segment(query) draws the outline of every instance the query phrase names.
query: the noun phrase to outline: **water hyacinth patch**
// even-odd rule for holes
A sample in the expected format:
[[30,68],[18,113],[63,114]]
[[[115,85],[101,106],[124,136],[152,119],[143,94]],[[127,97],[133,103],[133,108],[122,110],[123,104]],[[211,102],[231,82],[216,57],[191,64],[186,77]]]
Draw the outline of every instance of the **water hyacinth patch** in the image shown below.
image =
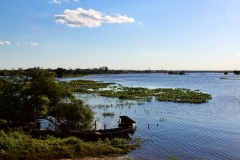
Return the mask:
[[75,81],[65,82],[61,82],[65,85],[69,87],[75,92],[83,94],[96,94],[102,96],[116,98],[114,97],[124,100],[150,101],[154,98],[159,101],[166,101],[182,103],[204,103],[208,101],[208,100],[212,98],[210,94],[208,94],[183,88],[163,88],[151,89],[139,87],[125,87],[121,85],[116,85],[116,83],[111,83],[97,82],[89,80],[73,80]]

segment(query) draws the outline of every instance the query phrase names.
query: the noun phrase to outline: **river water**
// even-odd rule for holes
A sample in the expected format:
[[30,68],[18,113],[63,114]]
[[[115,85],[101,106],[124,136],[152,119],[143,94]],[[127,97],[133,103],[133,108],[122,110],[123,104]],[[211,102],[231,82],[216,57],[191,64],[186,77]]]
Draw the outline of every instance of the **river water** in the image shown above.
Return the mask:
[[[231,74],[225,75],[222,73],[189,73],[185,75],[172,75],[157,73],[155,74],[128,74],[106,75],[93,75],[84,77],[79,79],[84,79],[108,82],[115,82],[124,86],[142,87],[151,88],[186,88],[202,92],[211,94],[213,98],[206,103],[200,104],[161,102],[153,100],[140,105],[132,101],[120,102],[116,99],[95,96],[85,98],[86,103],[95,106],[99,106],[103,104],[113,105],[107,108],[101,107],[94,109],[95,115],[95,119],[97,119],[97,126],[100,130],[105,124],[108,128],[117,127],[118,116],[125,114],[137,122],[137,129],[133,137],[141,137],[144,141],[143,145],[139,148],[124,156],[139,159],[151,159],[153,160],[166,159],[171,155],[183,159],[199,158],[208,159],[240,159],[240,76]],[[112,117],[102,117],[103,112],[113,112],[116,114]],[[79,78],[64,78],[63,80],[77,79]],[[125,103],[125,107],[121,107],[120,103]]]

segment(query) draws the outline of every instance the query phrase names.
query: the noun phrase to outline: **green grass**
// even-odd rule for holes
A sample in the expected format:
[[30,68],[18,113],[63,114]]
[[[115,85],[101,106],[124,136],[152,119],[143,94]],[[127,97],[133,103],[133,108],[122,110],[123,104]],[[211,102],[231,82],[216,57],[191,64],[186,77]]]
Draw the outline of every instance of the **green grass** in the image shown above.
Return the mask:
[[4,131],[0,131],[0,160],[17,160],[21,159],[28,160],[35,160],[59,159],[68,158],[75,159],[73,158],[96,157],[109,157],[120,156],[129,152],[134,149],[135,149],[141,145],[142,141],[138,138],[130,140],[115,138],[117,139],[109,140],[107,139],[103,141],[101,140],[97,142],[84,142],[76,137],[72,137],[61,139],[48,136],[45,140],[39,139],[35,139],[21,132],[15,132],[5,133]]
[[95,93],[100,89],[106,88],[110,85],[116,84],[114,83],[109,83],[97,82],[90,80],[73,80],[69,82],[60,82],[63,84],[68,87],[72,89],[73,92],[82,93],[87,93],[87,94],[91,93]]

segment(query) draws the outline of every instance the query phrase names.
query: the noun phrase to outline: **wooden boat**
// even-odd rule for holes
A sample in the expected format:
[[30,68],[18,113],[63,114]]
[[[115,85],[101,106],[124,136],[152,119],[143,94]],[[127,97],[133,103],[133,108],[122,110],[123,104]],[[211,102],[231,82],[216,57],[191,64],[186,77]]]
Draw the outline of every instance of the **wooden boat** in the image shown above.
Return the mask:
[[95,141],[100,139],[105,140],[106,138],[110,139],[117,138],[128,138],[129,136],[128,134],[133,132],[135,130],[131,127],[123,127],[121,128],[116,128],[103,130],[87,131],[83,132],[71,131],[68,133],[67,132],[68,136],[73,136],[77,137],[86,141]]
[[136,122],[132,120],[132,119],[127,116],[119,116],[119,118],[118,123],[119,127],[131,127],[135,129],[136,129],[137,125],[136,127]]
[[129,134],[133,134],[135,132],[136,128],[136,122],[126,116],[120,116],[119,118],[118,125],[119,123],[119,128],[108,129],[104,130],[98,130],[79,132],[81,131],[71,131],[61,132],[61,133],[50,130],[42,130],[36,129],[31,131],[32,136],[37,138],[38,137],[42,136],[43,137],[49,135],[57,137],[61,137],[61,138],[73,136],[77,137],[85,141],[96,141],[100,139],[105,140],[106,138],[110,139],[117,138],[128,138],[129,136]]
[[110,139],[117,138],[128,138],[130,133],[132,134],[135,131],[134,128],[130,127],[123,127],[121,128],[117,128],[102,130],[86,131],[82,132],[76,131],[70,131],[62,133],[57,132],[50,130],[32,130],[31,133],[34,138],[44,137],[48,135],[52,136],[57,137],[63,138],[73,136],[81,139],[85,141],[96,141],[100,139],[105,140],[106,138]]

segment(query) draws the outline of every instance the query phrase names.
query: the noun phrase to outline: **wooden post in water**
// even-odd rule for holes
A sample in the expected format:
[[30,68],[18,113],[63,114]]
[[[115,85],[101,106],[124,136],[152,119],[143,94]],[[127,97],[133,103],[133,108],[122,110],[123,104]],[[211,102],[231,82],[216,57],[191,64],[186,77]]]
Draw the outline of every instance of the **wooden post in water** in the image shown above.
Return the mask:
[[158,124],[157,122],[157,126],[158,128]]
[[148,123],[148,125],[148,130],[150,127]]
[[96,119],[95,121],[95,131],[96,129]]

